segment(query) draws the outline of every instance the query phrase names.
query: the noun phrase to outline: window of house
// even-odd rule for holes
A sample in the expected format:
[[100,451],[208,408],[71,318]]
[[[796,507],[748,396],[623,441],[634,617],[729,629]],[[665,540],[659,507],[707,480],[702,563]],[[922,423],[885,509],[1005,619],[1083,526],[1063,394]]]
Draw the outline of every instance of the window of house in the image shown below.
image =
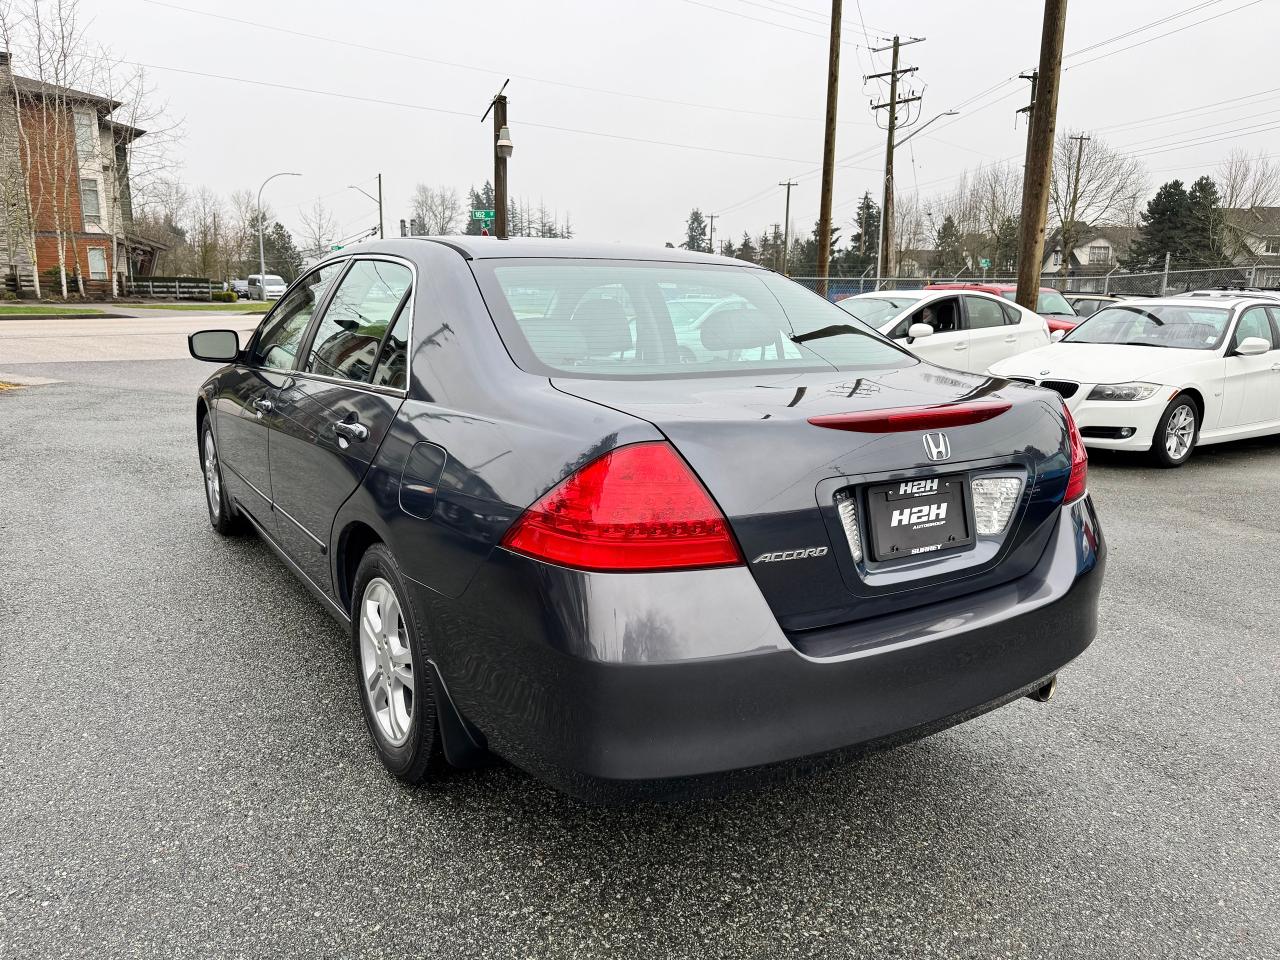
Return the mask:
[[1111,248],[1103,243],[1099,245],[1091,245],[1088,249],[1088,262],[1092,265],[1103,265],[1110,264],[1111,260]]
[[91,247],[87,249],[89,269],[89,279],[94,280],[104,280],[108,279],[106,252],[104,248],[96,247]]
[[81,207],[85,224],[97,224],[101,222],[101,216],[98,183],[96,179],[85,178],[80,181]]
[[74,128],[77,152],[78,157],[82,165],[91,164],[96,155],[96,142],[98,133],[96,116],[91,113],[76,111],[74,115]]
[[1268,237],[1265,242],[1265,252],[1268,254],[1280,254],[1280,237]]

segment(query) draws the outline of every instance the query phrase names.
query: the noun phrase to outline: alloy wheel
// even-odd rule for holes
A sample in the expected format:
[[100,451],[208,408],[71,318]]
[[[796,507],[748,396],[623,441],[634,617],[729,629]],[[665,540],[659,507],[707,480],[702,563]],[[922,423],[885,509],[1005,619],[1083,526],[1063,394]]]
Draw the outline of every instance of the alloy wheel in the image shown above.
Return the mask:
[[412,725],[415,680],[413,659],[400,606],[390,582],[376,576],[366,585],[360,605],[359,642],[363,690],[380,733],[392,746],[400,746],[408,740]]
[[215,442],[211,431],[206,431],[204,436],[203,451],[204,455],[203,460],[205,485],[209,508],[211,515],[216,522],[219,517],[221,506],[221,489]]
[[1166,426],[1165,449],[1171,459],[1176,461],[1184,459],[1190,452],[1195,432],[1195,417],[1190,406],[1182,405],[1177,408],[1170,417]]

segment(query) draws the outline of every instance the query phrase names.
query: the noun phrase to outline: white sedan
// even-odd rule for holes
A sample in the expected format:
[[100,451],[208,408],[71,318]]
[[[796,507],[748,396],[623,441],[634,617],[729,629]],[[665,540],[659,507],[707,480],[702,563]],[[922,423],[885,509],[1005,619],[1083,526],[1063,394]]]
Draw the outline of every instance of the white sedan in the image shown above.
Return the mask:
[[861,294],[840,300],[837,306],[900,343],[921,358],[937,364],[970,372],[982,373],[999,360],[1046,345],[1051,341],[1045,318],[1005,299],[977,291],[892,290]]
[[1150,450],[1157,463],[1174,468],[1185,463],[1196,446],[1280,432],[1280,302],[1250,297],[1208,299],[1184,297],[1123,302],[1101,309],[1052,345],[991,365],[990,374],[1054,389],[1064,398],[1087,446],[1110,449]]

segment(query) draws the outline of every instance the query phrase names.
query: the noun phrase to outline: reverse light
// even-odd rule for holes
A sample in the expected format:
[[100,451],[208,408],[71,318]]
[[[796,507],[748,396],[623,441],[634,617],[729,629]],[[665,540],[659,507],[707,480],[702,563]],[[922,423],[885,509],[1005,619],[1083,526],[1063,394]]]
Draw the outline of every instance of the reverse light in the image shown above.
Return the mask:
[[861,562],[863,557],[858,521],[858,514],[855,496],[851,490],[841,490],[836,493],[834,498],[844,531],[855,563]]
[[1067,406],[1063,402],[1062,409],[1068,431],[1071,460],[1071,468],[1063,504],[1069,504],[1083,497],[1087,491],[1087,452],[1078,428]]
[[1114,384],[1097,384],[1090,392],[1087,399],[1091,400],[1114,401],[1140,401],[1148,399],[1154,395],[1160,388],[1159,384],[1144,382],[1130,382]]
[[501,544],[512,551],[564,566],[597,571],[643,571],[703,568],[742,564],[742,557],[723,514],[684,460],[665,442],[646,442],[620,447],[586,464],[532,504],[508,530]]
[[973,480],[971,486],[977,534],[987,536],[1002,534],[1007,527],[1022,491],[1023,481],[1016,477],[980,477]]
[[926,431],[985,422],[1008,411],[1013,403],[1006,401],[976,401],[943,405],[904,407],[817,416],[807,419],[811,425],[856,432],[879,433]]

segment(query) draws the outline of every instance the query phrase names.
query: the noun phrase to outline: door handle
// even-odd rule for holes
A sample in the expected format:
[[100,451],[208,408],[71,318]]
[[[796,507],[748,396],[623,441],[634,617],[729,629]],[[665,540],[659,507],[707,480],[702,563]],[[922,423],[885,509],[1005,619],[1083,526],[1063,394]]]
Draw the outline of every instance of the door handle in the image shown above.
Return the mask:
[[358,422],[337,421],[334,425],[334,429],[339,436],[349,441],[363,441],[368,438],[369,433],[368,428]]
[[1012,344],[1017,342],[1017,337],[1012,335],[1003,338],[1003,342]]
[[1270,369],[1274,371],[1280,372],[1280,362],[1272,365]]
[[956,345],[952,348],[957,351],[968,349],[968,343],[961,343]]
[[274,408],[274,404],[270,399],[260,397],[253,400],[253,407],[261,414],[271,412]]

